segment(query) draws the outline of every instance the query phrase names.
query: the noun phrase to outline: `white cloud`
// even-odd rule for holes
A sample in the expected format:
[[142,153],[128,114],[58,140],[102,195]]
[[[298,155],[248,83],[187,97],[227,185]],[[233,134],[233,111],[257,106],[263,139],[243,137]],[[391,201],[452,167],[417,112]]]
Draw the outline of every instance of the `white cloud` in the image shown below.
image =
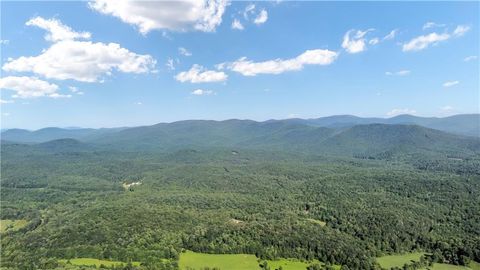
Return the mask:
[[76,94],[78,95],[82,95],[85,93],[81,91],[76,87],[72,86],[70,86],[68,87],[71,92]]
[[238,19],[234,19],[231,26],[232,29],[240,30],[244,30],[244,27]]
[[462,25],[460,25],[456,27],[453,33],[454,36],[458,37],[462,36],[467,32],[470,30],[470,26]]
[[211,90],[197,89],[193,91],[190,93],[193,95],[211,95],[215,93]]
[[256,18],[255,17],[254,23],[258,25],[265,23],[268,19],[268,14],[266,10],[264,9],[262,9]]
[[1,116],[3,116],[7,117],[11,115],[10,113],[6,112],[1,114],[3,115]]
[[431,45],[435,45],[440,42],[445,41],[453,37],[460,37],[470,30],[470,26],[460,25],[455,28],[455,30],[450,34],[446,32],[441,34],[434,32],[427,35],[422,35],[412,39],[408,42],[403,44],[402,49],[404,52],[411,51],[417,51],[422,50],[427,48]]
[[172,58],[168,58],[166,64],[165,64],[169,70],[175,70],[175,64],[173,59]]
[[221,24],[223,14],[227,5],[227,0],[195,0],[173,1],[143,1],[125,0],[121,1],[115,0],[95,0],[89,2],[89,6],[93,9],[101,13],[114,16],[129,24],[135,25],[142,34],[146,34],[153,30],[159,30],[163,29],[177,31],[182,31],[195,30],[207,32],[211,32],[215,30],[217,26]]
[[0,99],[0,104],[9,104],[14,103],[14,100],[6,100]]
[[388,114],[385,115],[390,116],[395,116],[403,114],[416,114],[416,110],[405,108],[401,109],[394,109],[386,113]]
[[249,15],[254,13],[255,9],[255,4],[251,4],[247,5],[243,13],[244,19],[247,20],[249,19]]
[[64,40],[54,44],[38,56],[28,57],[23,56],[5,63],[2,68],[5,71],[32,72],[43,76],[47,78],[62,80],[71,79],[86,82],[94,82],[98,81],[102,75],[110,75],[114,69],[126,73],[146,73],[151,71],[157,62],[149,55],[139,55],[128,50],[115,43],[103,44],[105,43],[93,43],[89,41],[80,41]]
[[1,39],[0,41],[0,45],[8,45],[10,41],[5,39]]
[[281,59],[270,60],[261,62],[254,62],[244,57],[230,63],[223,63],[216,66],[220,69],[226,67],[231,70],[240,73],[245,76],[255,76],[258,74],[278,74],[289,71],[301,70],[306,65],[328,65],[332,63],[336,60],[338,53],[333,51],[327,50],[317,49],[315,50],[308,50],[297,57],[285,60]]
[[448,81],[444,83],[443,82],[443,87],[451,87],[460,83],[458,80],[454,80],[456,81]]
[[58,98],[70,98],[73,96],[69,94],[65,94],[53,93],[54,94],[50,94],[49,97],[57,99]]
[[23,77],[7,76],[9,77],[0,78],[0,89],[12,90],[17,93],[11,97],[18,98],[28,98],[45,97],[43,96],[52,97],[58,97],[59,94],[57,93],[58,87],[56,84],[52,84],[48,82],[38,79],[34,77],[30,77],[22,76]]
[[139,101],[135,102],[134,101],[134,105],[143,105],[143,103]]
[[375,45],[379,43],[380,42],[379,38],[372,38],[374,39],[370,39],[369,42],[370,45]]
[[390,76],[394,75],[399,76],[404,76],[409,74],[412,72],[409,70],[399,70],[401,71],[393,72],[385,72],[386,75]]
[[41,17],[35,17],[26,22],[26,26],[36,26],[43,29],[47,31],[47,33],[45,36],[45,40],[55,42],[63,40],[86,39],[90,39],[92,35],[88,32],[75,32],[69,27],[63,24],[57,19],[45,19]]
[[179,47],[178,50],[181,55],[186,56],[190,56],[193,54],[185,48],[181,47]]
[[472,55],[473,56],[468,56],[464,58],[464,61],[467,62],[474,60],[475,60],[479,57],[478,56]]
[[433,44],[436,44],[442,41],[448,40],[450,37],[450,35],[446,33],[440,34],[438,34],[434,32],[427,35],[423,35],[415,38],[406,43],[403,44],[402,49],[404,52],[411,51],[417,51],[422,50],[428,47]]
[[79,91],[77,87],[71,86],[68,87],[71,92],[76,93]]
[[210,82],[219,82],[227,80],[228,75],[223,72],[219,71],[207,70],[203,67],[199,65],[194,64],[191,69],[187,71],[181,72],[175,76],[175,79],[181,82],[201,83]]
[[449,105],[446,105],[440,108],[442,112],[445,112],[446,113],[454,111],[454,107],[453,107]]
[[369,29],[364,31],[359,30],[357,31],[353,29],[348,31],[347,31],[343,39],[342,46],[347,52],[352,54],[361,52],[365,50],[366,48],[366,41],[365,36],[368,32],[373,31],[373,29]]
[[424,24],[422,28],[424,30],[431,28],[438,27],[445,27],[445,24],[440,24],[433,22],[428,22]]
[[383,40],[390,40],[395,38],[396,34],[398,31],[399,30],[395,29],[390,32],[390,33],[383,37]]

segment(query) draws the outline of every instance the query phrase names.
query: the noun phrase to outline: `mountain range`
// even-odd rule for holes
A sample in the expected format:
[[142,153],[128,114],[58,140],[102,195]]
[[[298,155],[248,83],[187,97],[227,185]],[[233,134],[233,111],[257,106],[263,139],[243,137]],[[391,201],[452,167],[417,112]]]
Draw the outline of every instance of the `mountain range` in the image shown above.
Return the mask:
[[332,155],[366,157],[370,158],[385,157],[407,154],[437,155],[462,157],[480,154],[480,114],[470,114],[439,118],[428,118],[404,115],[386,119],[380,118],[363,118],[347,115],[335,116],[313,119],[300,119],[270,120],[262,122],[235,119],[222,121],[200,120],[190,120],[146,126],[126,128],[108,128],[96,129],[78,128],[74,129],[46,128],[34,131],[19,129],[10,129],[1,133],[3,147],[12,144],[33,145],[32,149],[43,151],[64,152],[109,150],[122,151],[175,151],[183,149],[227,148],[268,150]]

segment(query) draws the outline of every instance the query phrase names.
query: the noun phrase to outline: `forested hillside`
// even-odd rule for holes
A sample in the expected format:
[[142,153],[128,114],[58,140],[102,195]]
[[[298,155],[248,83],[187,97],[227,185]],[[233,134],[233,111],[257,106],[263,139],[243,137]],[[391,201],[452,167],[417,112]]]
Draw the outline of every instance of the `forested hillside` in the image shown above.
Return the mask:
[[1,221],[9,226],[1,234],[1,267],[5,269],[74,269],[78,267],[67,262],[89,258],[109,262],[133,262],[123,266],[113,264],[107,267],[126,269],[178,269],[178,259],[188,251],[216,254],[250,254],[258,257],[258,267],[268,268],[263,261],[288,258],[302,261],[312,269],[327,269],[334,266],[344,269],[380,269],[376,256],[424,251],[422,262],[408,267],[419,269],[433,263],[468,265],[473,261],[480,262],[480,143],[478,137],[460,136],[416,125],[365,124],[339,128],[322,127],[291,121],[270,121],[262,122],[231,120],[222,122],[208,121],[188,121],[119,130],[92,137],[59,138],[43,143],[22,143],[10,133],[1,144]]

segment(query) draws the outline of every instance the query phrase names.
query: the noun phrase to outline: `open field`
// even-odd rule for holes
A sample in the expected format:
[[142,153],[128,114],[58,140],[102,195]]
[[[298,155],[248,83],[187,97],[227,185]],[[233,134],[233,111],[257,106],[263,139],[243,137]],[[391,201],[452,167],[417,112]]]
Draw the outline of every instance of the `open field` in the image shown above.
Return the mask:
[[402,267],[405,263],[409,263],[412,261],[419,261],[421,256],[425,254],[424,252],[414,252],[416,253],[411,253],[395,255],[391,255],[379,257],[378,256],[377,261],[383,269],[384,268],[389,269],[393,267]]
[[475,261],[471,261],[469,265],[469,267],[473,270],[480,270],[480,263]]
[[26,226],[28,222],[27,221],[27,220],[20,219],[22,220],[10,220],[6,219],[4,220],[0,220],[0,233],[4,233],[2,232],[17,230],[21,228]]
[[[91,258],[74,258],[76,259],[64,260],[59,260],[59,262],[64,263],[68,263],[68,260],[72,265],[85,266],[94,266],[99,267],[100,265],[111,266],[116,266],[128,264],[125,262],[117,261],[113,261],[103,260]],[[141,265],[140,264],[139,262],[132,262],[132,265],[137,266]]]
[[214,267],[221,269],[238,270],[246,270],[259,269],[259,265],[257,259],[254,255],[242,254],[206,254],[187,251],[180,255],[179,264],[179,269],[184,270],[191,268],[196,269],[207,267],[213,268]]
[[268,264],[268,266],[272,269],[279,269],[281,266],[283,270],[304,270],[310,265],[315,262],[306,262],[293,259],[280,259],[278,260],[267,260]]

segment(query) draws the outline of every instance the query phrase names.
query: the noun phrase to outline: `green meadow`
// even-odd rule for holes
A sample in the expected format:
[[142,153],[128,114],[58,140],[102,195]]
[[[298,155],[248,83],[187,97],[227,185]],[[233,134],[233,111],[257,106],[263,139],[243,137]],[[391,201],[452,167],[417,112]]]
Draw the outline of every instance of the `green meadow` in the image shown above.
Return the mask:
[[181,254],[179,260],[179,267],[181,270],[194,269],[199,269],[207,267],[213,268],[214,267],[221,269],[238,270],[246,270],[259,269],[259,264],[256,257],[254,255],[244,254],[206,254],[187,251],[182,253]]
[[17,230],[24,227],[28,224],[27,220],[22,219],[20,220],[12,220],[6,219],[4,220],[0,220],[0,233],[2,233],[8,231],[12,231]]
[[475,261],[471,261],[469,265],[469,267],[473,270],[480,270],[480,263]]
[[419,261],[421,256],[425,254],[424,252],[417,252],[413,253],[409,253],[396,255],[391,255],[379,257],[377,258],[377,262],[379,263],[382,268],[389,269],[393,267],[399,267],[401,268],[404,264],[409,263],[412,261]]
[[[84,266],[94,266],[99,267],[100,265],[109,266],[115,266],[124,265],[128,264],[126,262],[116,261],[103,260],[91,258],[74,258],[76,259],[64,260],[59,260],[60,263],[65,263],[66,265],[69,261],[71,265]],[[141,264],[138,262],[132,262],[133,267],[134,266],[138,266]]]
[[[260,263],[263,263],[263,259],[259,262],[258,258],[253,255],[247,254],[209,254],[187,251],[180,254],[179,267],[180,270],[197,269],[201,269],[207,267],[212,268],[216,267],[222,270],[226,269],[231,270],[249,270],[260,269]],[[304,270],[314,262],[308,262],[291,259],[280,259],[278,260],[267,260],[267,263],[270,269],[279,269],[280,267],[284,270]],[[340,269],[340,266],[334,266],[334,269]],[[323,264],[318,261],[314,261],[317,262]]]

